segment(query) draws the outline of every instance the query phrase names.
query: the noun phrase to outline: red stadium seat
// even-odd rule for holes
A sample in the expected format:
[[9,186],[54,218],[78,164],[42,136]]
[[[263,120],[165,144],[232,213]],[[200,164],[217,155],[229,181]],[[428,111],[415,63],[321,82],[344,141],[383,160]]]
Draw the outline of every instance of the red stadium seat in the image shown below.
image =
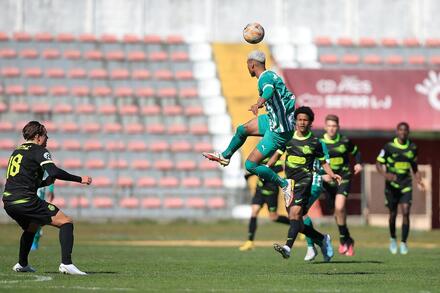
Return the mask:
[[177,96],[177,90],[174,88],[162,88],[158,90],[157,95],[161,98],[172,98]]
[[127,60],[129,61],[136,62],[142,62],[147,60],[147,57],[145,53],[141,51],[130,51],[132,52],[128,52],[127,56]]
[[137,159],[133,161],[131,165],[131,168],[138,170],[146,170],[150,168],[151,166],[150,162],[148,160],[142,159]]
[[433,55],[435,56],[431,56],[429,60],[431,64],[436,65],[440,65],[440,55]]
[[182,36],[180,35],[170,35],[165,38],[166,43],[167,43],[171,45],[182,44],[184,43],[184,40]]
[[24,127],[28,122],[29,121],[19,121],[13,124],[15,124],[15,129],[18,131],[22,131],[22,130]]
[[100,86],[93,88],[92,93],[93,96],[100,97],[111,96],[112,92],[112,89],[109,87],[103,86]]
[[81,68],[74,68],[69,70],[68,75],[70,78],[79,79],[86,78],[87,74],[85,70]]
[[0,167],[4,169],[8,166],[9,161],[9,157],[0,157]]
[[376,40],[373,38],[365,37],[361,37],[359,40],[359,46],[364,47],[375,47],[377,44]]
[[399,44],[397,40],[393,38],[383,38],[381,41],[382,46],[389,47],[397,47]]
[[120,200],[119,205],[120,206],[124,208],[130,208],[128,209],[138,208],[140,205],[140,200],[137,198],[124,198]]
[[132,187],[134,183],[133,184],[133,179],[130,177],[124,176],[122,176],[117,179],[117,186],[123,188],[127,188]]
[[385,61],[387,64],[394,65],[399,65],[403,64],[404,60],[402,56],[398,55],[391,55],[387,57],[386,57]]
[[331,46],[333,45],[332,41],[330,37],[322,36],[320,36],[315,38],[315,44],[318,46]]
[[109,141],[105,146],[107,151],[113,151],[111,152],[118,151],[123,151],[127,148],[126,147],[124,143],[125,142],[119,141]]
[[0,131],[2,132],[6,132],[13,131],[14,127],[12,123],[13,122],[7,121],[0,121]]
[[132,34],[125,34],[123,37],[123,42],[130,44],[132,44],[139,43],[141,40],[139,36]]
[[101,51],[95,50],[91,50],[84,53],[84,57],[89,60],[99,60],[103,59],[103,53]]
[[124,130],[127,134],[141,134],[144,132],[144,128],[143,124],[135,122],[136,123],[132,123],[125,125]]
[[8,48],[2,48],[4,49],[0,49],[0,58],[12,59],[17,57],[17,53],[14,49]]
[[[75,197],[70,199],[69,204],[70,207],[75,208],[88,208],[90,204],[89,205],[89,201],[87,198],[83,197],[79,196],[81,197]],[[58,181],[57,182],[58,184]]]
[[145,208],[160,208],[161,206],[161,202],[160,198],[143,198],[142,201],[142,207]]
[[153,61],[157,61],[155,62],[162,61],[166,61],[168,58],[168,54],[164,51],[155,51],[157,52],[152,52],[149,57],[150,60]]
[[96,208],[112,208],[113,206],[113,199],[109,197],[101,196],[99,197],[97,197],[93,198],[93,206]]
[[184,98],[194,98],[198,96],[198,92],[196,88],[182,88],[184,89],[180,89],[179,93],[179,97]]
[[76,151],[81,149],[81,144],[78,140],[72,139],[68,139],[63,142],[63,145],[65,150]]
[[165,106],[163,109],[163,114],[167,116],[174,116],[179,115],[183,113],[183,110],[181,106],[177,105],[168,105],[170,106]]
[[195,125],[191,125],[190,130],[191,133],[195,135],[204,135],[209,134],[209,130],[207,125],[205,124],[193,124]]
[[216,177],[212,177],[214,178],[206,178],[204,181],[204,186],[208,188],[219,188],[223,186],[223,183],[221,179]]
[[159,106],[155,105],[147,105],[143,107],[142,108],[141,113],[144,115],[149,115],[151,116],[160,114],[161,110],[161,108]]
[[79,50],[73,49],[68,50],[64,51],[63,55],[65,59],[76,60],[80,59],[81,57],[81,52]]
[[103,34],[102,36],[101,34],[100,40],[101,42],[106,43],[117,43],[118,41],[118,39],[116,35],[112,34]]
[[148,148],[147,145],[144,141],[138,140],[133,140],[135,141],[130,141],[127,146],[127,148],[129,151],[136,152],[143,152],[147,151]]
[[47,90],[46,87],[39,85],[30,85],[28,88],[28,94],[31,95],[38,96],[42,96],[47,94]]
[[57,196],[51,201],[51,205],[52,204],[61,209],[62,209],[66,208],[67,204],[66,200],[62,197]]
[[63,165],[66,169],[77,169],[82,168],[82,163],[80,159],[77,159],[72,158],[64,160]]
[[163,152],[169,150],[169,146],[168,142],[164,141],[157,140],[153,141],[152,140],[150,150],[154,152]]
[[104,125],[104,132],[109,133],[120,133],[122,131],[122,127],[121,124],[117,123],[108,123]]
[[101,128],[101,125],[97,122],[89,122],[82,125],[82,131],[86,133],[96,133],[100,132]]
[[125,53],[122,51],[110,51],[112,52],[107,52],[105,56],[107,60],[114,61],[121,61],[125,60]]
[[164,201],[164,207],[169,208],[177,209],[178,208],[182,208],[184,206],[183,201],[181,198],[172,197],[170,198],[165,198]]
[[324,54],[319,56],[319,60],[321,63],[328,64],[334,64],[338,63],[338,57],[334,54]]
[[425,46],[428,47],[440,47],[440,39],[436,38],[427,38],[425,41]]
[[205,208],[206,207],[206,203],[205,199],[197,197],[191,197],[186,200],[186,206],[190,208],[201,209]]
[[126,169],[128,168],[128,164],[126,160],[122,159],[114,159],[116,160],[112,160],[108,163],[108,167],[112,169]]
[[106,79],[108,75],[107,71],[104,69],[99,68],[97,69],[93,69],[89,71],[89,77],[93,79]]
[[42,124],[45,125],[46,130],[49,132],[54,132],[58,130],[57,127],[57,125],[52,121],[46,121],[48,120],[44,121],[43,120]]
[[64,123],[60,125],[60,129],[65,132],[70,133],[78,132],[79,130],[79,125],[74,122],[64,122]]
[[189,142],[184,140],[185,141],[177,141],[171,144],[171,151],[174,152],[187,152],[191,151],[192,146]]
[[83,147],[84,150],[87,151],[99,151],[104,149],[103,145],[101,141],[102,140],[96,139],[90,139],[86,141],[85,140]]
[[163,124],[159,123],[154,123],[156,124],[150,124],[146,126],[146,132],[150,134],[163,134],[165,131],[165,126]]
[[176,71],[175,76],[176,79],[181,80],[189,80],[194,78],[192,71],[188,70],[179,70],[181,71]]
[[20,56],[21,57],[25,59],[35,59],[39,57],[39,54],[37,50],[33,48],[27,48],[22,50],[21,50],[19,54]]
[[226,207],[226,203],[224,198],[220,197],[212,197],[214,198],[209,198],[207,204],[209,208],[216,209],[221,209]]
[[90,89],[86,86],[74,86],[73,88],[72,86],[71,92],[73,96],[81,97],[88,96],[90,93]]
[[156,71],[154,75],[156,79],[163,80],[170,80],[174,78],[173,74],[170,70],[164,69],[160,69]]
[[30,108],[28,104],[23,102],[17,102],[15,103],[10,103],[10,109],[12,112],[23,113],[29,112]]
[[50,105],[46,103],[41,103],[42,102],[32,105],[32,112],[36,113],[37,114],[45,114],[49,113],[51,109],[50,110]]
[[[104,161],[100,159],[90,159],[86,161],[85,165],[87,169],[103,169],[105,166]],[[92,183],[95,184],[95,182]]]
[[11,139],[3,139],[1,140],[0,141],[0,149],[3,150],[10,150],[14,149],[17,145],[15,141]]
[[120,106],[119,111],[120,115],[125,115],[127,116],[132,115],[136,115],[139,111],[138,107],[135,105],[130,104],[128,105],[124,105]]
[[424,65],[426,63],[426,59],[425,56],[421,55],[413,55],[408,57],[408,63],[414,65]]
[[72,113],[73,109],[72,105],[68,104],[57,104],[53,107],[52,111],[57,114],[65,114]]
[[124,80],[129,79],[129,74],[128,70],[124,69],[116,69],[112,70],[110,75],[111,79],[118,80]]
[[0,31],[0,41],[2,42],[9,41],[9,37],[7,33]]
[[137,186],[140,187],[153,187],[157,185],[157,184],[156,180],[152,177],[142,177],[137,180]]
[[419,40],[416,38],[407,38],[403,40],[403,45],[407,47],[419,47],[421,45]]
[[176,168],[177,170],[184,171],[192,171],[196,169],[196,163],[192,160],[183,160],[178,162],[177,161]]
[[352,39],[348,37],[342,37],[337,39],[337,45],[345,47],[350,47],[354,46],[354,43]]
[[51,42],[53,39],[53,37],[51,33],[45,32],[35,33],[35,40],[39,42]]
[[176,123],[178,124],[173,124],[168,126],[167,131],[168,134],[184,134],[188,132],[188,129],[186,125],[181,123]]
[[1,102],[0,103],[0,113],[2,113],[6,111],[8,107],[7,106],[5,103]]
[[78,104],[76,108],[76,112],[79,114],[94,114],[96,110],[96,109],[95,105],[91,104]]
[[160,36],[159,35],[155,35],[151,34],[152,35],[145,35],[143,39],[143,42],[146,44],[160,44],[162,41]]
[[358,64],[360,60],[360,59],[359,55],[352,54],[348,54],[343,56],[342,55],[341,62],[347,64]]
[[198,116],[203,115],[203,108],[200,106],[196,106],[197,105],[193,106],[189,106],[185,108],[185,115],[190,116]]
[[202,141],[203,142],[196,142],[194,145],[194,151],[197,152],[209,152],[213,150],[213,147],[211,143]]
[[58,86],[54,86],[49,89],[51,95],[57,97],[64,96],[68,95],[69,91],[68,88],[62,85],[56,85]]
[[1,74],[3,77],[10,78],[19,77],[20,75],[20,69],[16,67],[6,67],[1,69]]
[[169,171],[174,168],[173,161],[165,159],[161,159],[163,160],[158,160],[154,162],[154,168],[158,170],[165,171]]
[[159,180],[159,186],[161,187],[174,188],[178,186],[179,185],[179,181],[178,178],[174,177],[161,177]]
[[[115,89],[114,94],[117,97],[130,97],[134,95],[133,90],[132,88],[128,87],[119,87]],[[131,105],[129,106],[133,106],[135,105]]]
[[98,110],[99,113],[103,115],[112,115],[116,113],[116,106],[115,106],[112,104],[104,104],[106,105],[101,105]]
[[383,61],[381,57],[377,55],[366,55],[365,57],[364,55],[363,61],[365,64],[369,64],[374,65],[382,64]]
[[188,188],[197,188],[201,186],[201,180],[197,177],[187,177],[183,179],[181,183],[183,187]]
[[100,177],[93,178],[93,185],[97,187],[107,187],[111,186],[111,182],[110,178],[103,176],[98,176]]
[[51,139],[48,140],[47,144],[47,148],[50,150],[58,150],[60,148],[60,144],[55,140],[51,138]]
[[5,93],[8,95],[23,95],[25,92],[24,87],[20,85],[7,85],[6,88]]
[[74,35],[69,33],[61,33],[57,35],[56,39],[58,42],[67,43],[74,42],[76,39]]
[[183,52],[179,51],[181,52],[173,52],[171,55],[171,60],[174,62],[181,62],[188,61],[189,59],[189,54],[187,52]]
[[132,71],[132,75],[131,75],[133,79],[141,80],[145,80],[150,78],[151,74],[148,70],[144,69],[137,69]]
[[92,43],[97,41],[96,37],[95,36],[95,35],[87,33],[86,33],[79,35],[79,41],[81,42],[88,43]]
[[46,59],[56,59],[60,58],[61,54],[60,54],[59,50],[58,50],[54,48],[49,48],[51,49],[47,49],[43,50],[42,55],[43,58]]
[[135,95],[138,97],[142,98],[146,98],[153,97],[154,95],[154,89],[149,87],[143,87],[145,88],[140,88],[136,89]]
[[13,35],[12,34],[14,40],[21,42],[28,42],[32,41],[32,37],[29,33],[25,32],[14,32]]
[[24,74],[26,77],[37,78],[42,77],[42,70],[39,68],[28,68],[24,69]]

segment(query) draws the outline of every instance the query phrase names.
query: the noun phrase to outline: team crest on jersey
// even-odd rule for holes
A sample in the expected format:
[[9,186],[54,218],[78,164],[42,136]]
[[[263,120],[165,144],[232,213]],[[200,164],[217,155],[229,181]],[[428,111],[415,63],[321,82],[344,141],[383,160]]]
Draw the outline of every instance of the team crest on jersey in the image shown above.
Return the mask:
[[43,155],[44,158],[48,160],[51,160],[51,156],[49,152],[45,152]]
[[55,210],[55,206],[50,204],[49,203],[48,208],[50,211],[54,211]]
[[346,149],[345,145],[342,144],[335,148],[335,149],[337,152],[342,153],[346,152],[347,149]]
[[412,159],[414,157],[414,153],[411,151],[407,151],[409,152],[405,152],[404,155],[410,159]]
[[307,145],[303,147],[303,153],[306,154],[311,154],[312,152],[311,148]]

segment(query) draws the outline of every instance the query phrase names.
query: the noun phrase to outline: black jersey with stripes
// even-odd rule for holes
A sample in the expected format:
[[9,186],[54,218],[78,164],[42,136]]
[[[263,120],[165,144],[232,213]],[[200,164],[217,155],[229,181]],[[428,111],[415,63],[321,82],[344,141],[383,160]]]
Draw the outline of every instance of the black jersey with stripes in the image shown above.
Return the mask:
[[6,173],[6,179],[5,188],[3,194],[3,200],[5,204],[10,203],[18,203],[32,196],[37,196],[37,189],[42,185],[44,172],[43,165],[50,163],[53,163],[50,152],[46,148],[31,142],[26,142],[15,149],[10,157]]

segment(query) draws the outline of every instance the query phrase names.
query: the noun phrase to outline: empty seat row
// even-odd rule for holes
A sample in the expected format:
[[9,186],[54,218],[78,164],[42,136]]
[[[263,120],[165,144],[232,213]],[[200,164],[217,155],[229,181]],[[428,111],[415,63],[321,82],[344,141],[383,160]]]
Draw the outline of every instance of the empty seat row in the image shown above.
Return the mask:
[[431,47],[440,47],[440,39],[436,38],[428,38],[422,42],[422,41],[416,38],[407,38],[402,40],[394,38],[383,38],[379,40],[374,38],[366,37],[360,37],[357,41],[351,38],[347,37],[342,37],[335,40],[329,37],[324,36],[320,36],[315,39],[315,44],[322,47],[327,46],[356,47],[355,46],[370,48],[378,46],[389,47],[397,47],[401,46],[408,47],[418,47],[422,46]]
[[80,50],[72,49],[61,51],[55,48],[48,48],[41,51],[41,52],[34,48],[24,48],[19,51],[10,47],[5,48],[0,48],[0,59],[13,59],[17,58],[32,59],[42,58],[48,60],[62,59],[73,60],[79,60],[81,59],[97,61],[103,60],[112,61],[122,61],[139,62],[154,61],[156,62],[169,60],[175,62],[184,62],[189,60],[189,54],[184,51],[179,51],[169,53],[165,51],[158,51],[147,53],[143,51],[135,51],[125,52],[120,50],[116,50],[107,52],[103,52],[99,50],[92,50],[81,52]]
[[7,32],[0,32],[0,42],[6,42],[12,40],[19,42],[29,42],[33,41],[40,42],[54,42],[69,43],[76,42],[93,43],[97,42],[108,43],[116,43],[121,42],[131,44],[139,43],[152,44],[160,44],[162,43],[172,45],[185,43],[183,37],[179,35],[170,35],[164,38],[158,35],[150,34],[151,35],[140,36],[133,34],[127,34],[120,38],[113,34],[102,34],[101,36],[85,33],[77,36],[69,33],[61,33],[54,35],[48,32],[41,32],[33,35],[26,32],[15,32],[9,35]]
[[60,208],[88,208],[92,207],[97,208],[113,208],[117,206],[122,208],[133,209],[141,208],[148,209],[171,208],[218,209],[222,209],[226,207],[226,200],[222,197],[210,197],[206,198],[200,197],[190,197],[188,198],[172,197],[161,198],[157,197],[147,197],[143,198],[131,197],[127,197],[117,200],[111,197],[103,196],[94,197],[91,201],[85,197],[80,197],[66,198],[56,196],[52,203]]
[[136,80],[147,80],[152,78],[160,80],[170,80],[174,79],[181,80],[186,80],[193,79],[193,74],[191,70],[177,70],[174,72],[167,69],[159,69],[152,73],[146,69],[136,69],[131,71],[124,69],[114,69],[109,72],[105,69],[99,68],[88,70],[81,68],[74,68],[66,71],[62,68],[51,68],[44,70],[38,67],[25,68],[21,70],[17,67],[8,66],[10,67],[2,67],[0,70],[0,76],[6,78],[17,78],[21,77],[34,78],[40,78],[44,77],[54,79],[70,78],[71,79],[92,79],[103,80],[107,79],[116,80],[127,80],[131,79]]
[[185,98],[196,98],[198,94],[197,88],[191,87],[178,89],[174,87],[164,87],[156,90],[151,87],[131,88],[133,87],[117,87],[113,89],[111,87],[103,86],[99,86],[91,88],[87,86],[73,86],[69,89],[67,86],[61,85],[56,85],[49,88],[43,85],[30,85],[26,87],[20,84],[15,84],[13,85],[8,85],[4,88],[0,86],[0,94],[4,94],[12,96],[21,96],[25,95],[38,96],[45,96],[49,95],[54,96],[68,96],[68,95],[80,97],[85,97],[89,96],[100,97],[112,96],[119,97],[138,97],[142,98],[155,96],[159,97],[170,98],[178,97]]
[[[151,134],[182,134],[205,135],[209,134],[208,126],[204,123],[195,123],[188,126],[181,122],[173,124],[167,126],[161,123],[152,123],[145,126],[139,123],[134,123],[123,126],[118,123],[107,123],[102,126],[98,123],[85,123],[83,126],[74,122],[66,122],[57,126],[52,123],[44,123],[49,132],[60,131],[64,133],[104,133],[108,134],[115,133],[138,134],[146,133]],[[26,123],[25,121],[13,124],[11,121],[0,121],[0,132],[10,132],[21,131]]]
[[334,54],[323,54],[319,56],[319,62],[326,64],[335,64],[339,63],[350,64],[362,64],[381,65],[379,64],[398,65],[405,64],[405,63],[413,65],[424,65],[428,62],[432,65],[440,65],[440,55],[434,56],[427,58],[422,55],[416,55],[410,56],[406,58],[404,56],[396,55],[385,56],[375,55],[368,55],[362,56],[355,54],[348,54],[341,56]]

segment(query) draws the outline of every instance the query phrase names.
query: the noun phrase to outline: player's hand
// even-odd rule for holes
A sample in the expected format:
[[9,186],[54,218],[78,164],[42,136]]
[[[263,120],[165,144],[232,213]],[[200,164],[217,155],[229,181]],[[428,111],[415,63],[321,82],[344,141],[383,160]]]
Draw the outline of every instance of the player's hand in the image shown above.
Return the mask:
[[82,176],[81,179],[81,184],[90,185],[92,182],[92,177],[88,176]]
[[258,115],[258,111],[259,107],[258,104],[254,104],[249,108],[249,112],[250,111],[256,116]]
[[420,191],[424,192],[426,191],[426,187],[423,181],[424,180],[421,180],[417,182],[417,186]]
[[354,175],[356,175],[360,173],[363,169],[362,165],[360,164],[355,164],[354,169]]
[[342,182],[342,177],[340,175],[336,174],[335,173],[332,177],[332,180],[336,181],[339,186]]
[[397,180],[397,176],[395,174],[389,173],[385,173],[385,175],[384,176],[387,181],[395,181]]
[[322,174],[322,179],[326,182],[331,182],[333,180],[330,175],[324,174],[323,176]]

